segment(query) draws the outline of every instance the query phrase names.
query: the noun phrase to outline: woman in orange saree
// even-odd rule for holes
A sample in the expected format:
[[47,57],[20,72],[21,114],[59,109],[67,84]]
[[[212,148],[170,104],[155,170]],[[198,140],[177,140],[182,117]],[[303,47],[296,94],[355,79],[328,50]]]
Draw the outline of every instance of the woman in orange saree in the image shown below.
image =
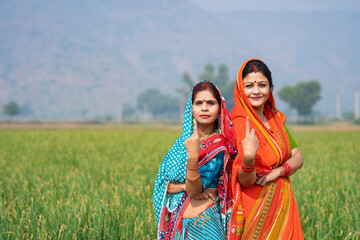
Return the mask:
[[286,116],[276,109],[272,91],[273,87],[271,73],[267,66],[260,59],[250,59],[243,63],[238,73],[234,93],[235,105],[230,115],[235,129],[238,153],[232,168],[232,191],[234,203],[231,219],[232,224],[230,227],[231,239],[303,239],[300,217],[289,180],[289,176],[296,172],[302,165],[303,161],[302,156],[285,124]]

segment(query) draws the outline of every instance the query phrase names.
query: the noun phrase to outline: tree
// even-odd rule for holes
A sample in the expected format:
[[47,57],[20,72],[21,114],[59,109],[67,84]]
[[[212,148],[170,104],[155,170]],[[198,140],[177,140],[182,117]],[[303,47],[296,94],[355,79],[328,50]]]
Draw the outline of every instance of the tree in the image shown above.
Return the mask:
[[183,86],[175,90],[186,98],[189,96],[189,93],[192,88],[195,84],[190,75],[188,72],[184,72],[182,75],[182,79],[184,84]]
[[[199,74],[198,81],[208,80],[215,84],[219,89],[223,95],[226,101],[229,111],[231,110],[234,105],[233,94],[235,83],[235,81],[229,81],[228,68],[226,64],[219,64],[218,68],[218,72],[215,76],[215,68],[211,63],[207,63],[204,67],[203,73]],[[184,85],[180,88],[176,90],[186,98],[188,98],[191,90],[195,83],[188,72],[183,72],[182,78]]]
[[121,115],[124,120],[130,120],[133,116],[135,112],[135,110],[133,106],[128,103],[124,103],[122,106],[122,111]]
[[290,105],[290,107],[297,110],[299,116],[310,116],[313,107],[317,101],[321,99],[320,93],[321,89],[320,83],[316,80],[311,80],[306,82],[300,82],[293,86],[285,85],[278,93],[280,99],[284,101]]
[[165,94],[160,93],[159,89],[148,89],[138,95],[137,100],[137,108],[143,112],[145,120],[147,117],[147,113],[151,113],[154,118],[174,118],[179,116],[179,100],[172,96]]
[[224,87],[223,86],[222,93],[226,101],[227,106],[229,111],[229,113],[234,106],[234,99],[233,97],[234,89],[236,81],[230,81],[232,82],[228,82]]
[[3,112],[5,115],[9,115],[11,121],[12,117],[19,114],[21,110],[20,106],[15,102],[14,101],[10,101],[9,103],[4,105],[3,108]]
[[218,73],[215,79],[213,79],[214,82],[212,83],[216,84],[219,89],[224,90],[223,87],[224,89],[227,85],[229,80],[228,73],[228,68],[226,64],[220,64],[218,68]]
[[204,70],[199,76],[199,80],[202,81],[202,80],[206,80],[210,81],[214,83],[214,80],[216,80],[214,74],[214,70],[215,70],[214,66],[210,63],[209,63],[205,65]]
[[355,115],[354,112],[350,111],[345,112],[343,114],[343,118],[346,120],[350,121],[355,119]]

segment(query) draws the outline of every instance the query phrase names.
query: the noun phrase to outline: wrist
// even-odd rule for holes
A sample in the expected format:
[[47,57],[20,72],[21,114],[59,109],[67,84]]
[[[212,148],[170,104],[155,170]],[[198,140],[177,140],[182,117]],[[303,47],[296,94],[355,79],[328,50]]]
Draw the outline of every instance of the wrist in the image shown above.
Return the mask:
[[292,169],[290,165],[287,163],[285,162],[281,165],[284,170],[283,174],[280,176],[289,176],[291,173]]
[[197,155],[193,154],[188,154],[188,163],[191,162],[195,162],[197,165],[198,159],[198,153]]
[[241,164],[241,170],[246,173],[250,173],[254,172],[255,168],[255,161],[254,164],[250,165],[252,166],[247,166],[243,164]]
[[243,160],[243,164],[244,166],[249,167],[255,164],[255,157],[250,157],[244,156]]
[[280,165],[278,168],[279,173],[279,177],[283,176],[285,173],[285,169],[283,165]]

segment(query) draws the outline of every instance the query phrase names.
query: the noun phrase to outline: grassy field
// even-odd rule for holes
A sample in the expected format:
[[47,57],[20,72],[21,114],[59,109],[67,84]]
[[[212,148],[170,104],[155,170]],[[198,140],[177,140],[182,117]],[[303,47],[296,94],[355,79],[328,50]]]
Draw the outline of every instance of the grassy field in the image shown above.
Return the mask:
[[[114,131],[104,130],[7,130],[1,129],[0,137],[0,239],[156,239],[156,227],[152,203],[152,194],[155,177],[162,158],[178,136],[180,132],[173,129],[167,130],[135,129],[128,131],[119,129]],[[305,239],[360,239],[360,234],[360,178],[359,174],[360,164],[360,131],[331,132],[317,131],[298,131],[293,134],[304,156],[304,167],[291,178],[292,183],[301,217]]]

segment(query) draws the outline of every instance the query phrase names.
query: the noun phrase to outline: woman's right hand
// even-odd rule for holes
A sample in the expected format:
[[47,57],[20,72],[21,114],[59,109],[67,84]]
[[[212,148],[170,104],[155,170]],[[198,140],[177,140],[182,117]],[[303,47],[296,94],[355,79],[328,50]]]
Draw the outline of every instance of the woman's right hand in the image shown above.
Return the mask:
[[246,121],[246,135],[242,142],[243,154],[243,163],[245,163],[245,166],[250,166],[254,164],[256,154],[259,144],[259,142],[257,138],[255,133],[255,129],[251,129],[250,131],[250,125],[249,116],[247,116]]
[[184,143],[188,154],[188,158],[191,159],[196,159],[197,162],[197,160],[199,155],[200,147],[200,138],[198,132],[197,124],[195,120],[194,121],[194,133],[187,139],[186,139]]
[[216,193],[215,194],[213,190],[207,188],[207,189],[204,190],[204,192],[200,193],[192,198],[199,200],[209,199],[209,198],[213,200],[213,201],[215,200],[217,196]]

